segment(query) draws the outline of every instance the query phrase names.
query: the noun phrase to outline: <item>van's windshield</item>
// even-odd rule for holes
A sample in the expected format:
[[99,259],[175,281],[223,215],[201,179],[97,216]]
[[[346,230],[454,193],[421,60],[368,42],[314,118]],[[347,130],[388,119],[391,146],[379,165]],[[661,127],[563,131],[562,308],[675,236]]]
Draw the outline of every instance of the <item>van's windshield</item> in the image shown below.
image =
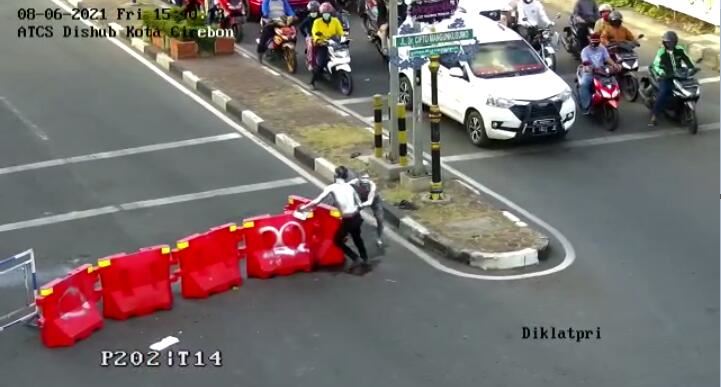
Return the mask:
[[523,41],[507,41],[482,44],[479,51],[473,57],[469,64],[471,69],[475,76],[482,78],[492,78],[535,74],[544,72],[546,68],[532,48]]

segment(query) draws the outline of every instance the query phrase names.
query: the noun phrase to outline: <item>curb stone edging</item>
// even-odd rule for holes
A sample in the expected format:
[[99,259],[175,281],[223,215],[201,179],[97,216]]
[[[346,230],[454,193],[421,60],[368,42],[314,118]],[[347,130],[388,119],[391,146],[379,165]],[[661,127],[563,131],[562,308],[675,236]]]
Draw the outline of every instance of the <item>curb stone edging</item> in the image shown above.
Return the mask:
[[[287,134],[273,126],[255,113],[210,84],[184,68],[174,60],[158,49],[137,38],[128,39],[123,33],[118,34],[131,44],[135,49],[149,58],[187,86],[203,95],[224,111],[243,123],[243,125],[273,144],[284,154],[291,157],[305,167],[314,171],[326,182],[332,181],[335,165],[312,150],[304,146]],[[485,270],[518,268],[538,264],[540,259],[548,251],[549,241],[545,236],[542,246],[501,253],[486,252],[455,248],[451,241],[431,231],[389,203],[383,203],[385,221],[398,230],[401,235],[414,244],[465,264]],[[469,190],[480,196],[480,192],[464,183],[462,180],[458,180]],[[503,211],[504,215],[511,213]]]

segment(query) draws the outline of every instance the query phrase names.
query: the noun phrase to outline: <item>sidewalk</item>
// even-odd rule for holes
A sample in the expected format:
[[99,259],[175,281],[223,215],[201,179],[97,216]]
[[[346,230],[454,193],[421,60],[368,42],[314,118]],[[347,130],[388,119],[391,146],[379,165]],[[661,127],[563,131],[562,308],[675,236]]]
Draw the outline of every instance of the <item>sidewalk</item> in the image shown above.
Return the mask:
[[[682,43],[687,46],[689,53],[693,60],[703,58],[701,64],[718,72],[720,65],[719,34],[694,34],[683,31],[675,26],[663,23],[628,8],[619,8],[623,15],[623,22],[631,29],[639,33],[643,33],[652,40],[660,38],[664,32],[671,29],[677,32]],[[568,13],[572,10],[575,0],[543,0],[544,3],[553,8],[555,12],[564,12]],[[561,24],[567,23],[569,19],[565,18],[560,21]],[[551,14],[551,10],[547,11]]]
[[[314,171],[327,181],[331,181],[335,165],[346,165],[358,172],[369,171],[368,162],[373,152],[373,137],[366,124],[325,105],[320,99],[277,75],[274,70],[260,66],[255,58],[248,58],[238,55],[175,61],[140,39],[132,38],[131,45],[151,58],[190,87],[209,98],[214,104],[272,143],[284,153]],[[550,243],[546,236],[531,228],[510,212],[494,208],[476,191],[459,181],[450,178],[449,173],[444,172],[444,187],[451,200],[440,204],[430,203],[422,199],[423,194],[406,191],[393,183],[379,183],[381,193],[385,198],[385,219],[412,242],[440,253],[450,258],[485,270],[517,268],[537,264]],[[120,5],[124,0],[84,0],[85,7]],[[418,208],[412,210],[399,208],[400,201],[409,201]],[[259,166],[240,166],[240,168],[263,168]],[[116,23],[123,25],[123,21],[107,20]],[[302,52],[297,56],[302,63]]]

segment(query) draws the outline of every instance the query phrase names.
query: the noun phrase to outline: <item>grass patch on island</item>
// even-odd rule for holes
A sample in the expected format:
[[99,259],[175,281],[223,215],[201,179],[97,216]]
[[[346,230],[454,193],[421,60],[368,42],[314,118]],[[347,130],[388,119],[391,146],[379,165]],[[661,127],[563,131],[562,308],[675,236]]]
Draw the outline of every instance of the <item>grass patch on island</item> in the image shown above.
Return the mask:
[[346,124],[323,124],[292,129],[290,135],[304,145],[312,149],[322,157],[327,159],[337,165],[344,165],[355,171],[360,172],[367,171],[367,165],[362,159],[350,157],[355,153],[367,156],[371,154],[373,149],[373,137],[371,133],[361,128]]

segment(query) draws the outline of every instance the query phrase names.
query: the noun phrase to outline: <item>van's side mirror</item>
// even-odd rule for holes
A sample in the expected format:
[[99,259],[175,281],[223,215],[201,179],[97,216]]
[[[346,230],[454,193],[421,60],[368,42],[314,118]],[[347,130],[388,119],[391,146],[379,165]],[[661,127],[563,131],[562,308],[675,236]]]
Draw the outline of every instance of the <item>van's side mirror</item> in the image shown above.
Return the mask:
[[462,68],[458,67],[454,67],[449,69],[449,75],[453,77],[466,79],[466,75]]

